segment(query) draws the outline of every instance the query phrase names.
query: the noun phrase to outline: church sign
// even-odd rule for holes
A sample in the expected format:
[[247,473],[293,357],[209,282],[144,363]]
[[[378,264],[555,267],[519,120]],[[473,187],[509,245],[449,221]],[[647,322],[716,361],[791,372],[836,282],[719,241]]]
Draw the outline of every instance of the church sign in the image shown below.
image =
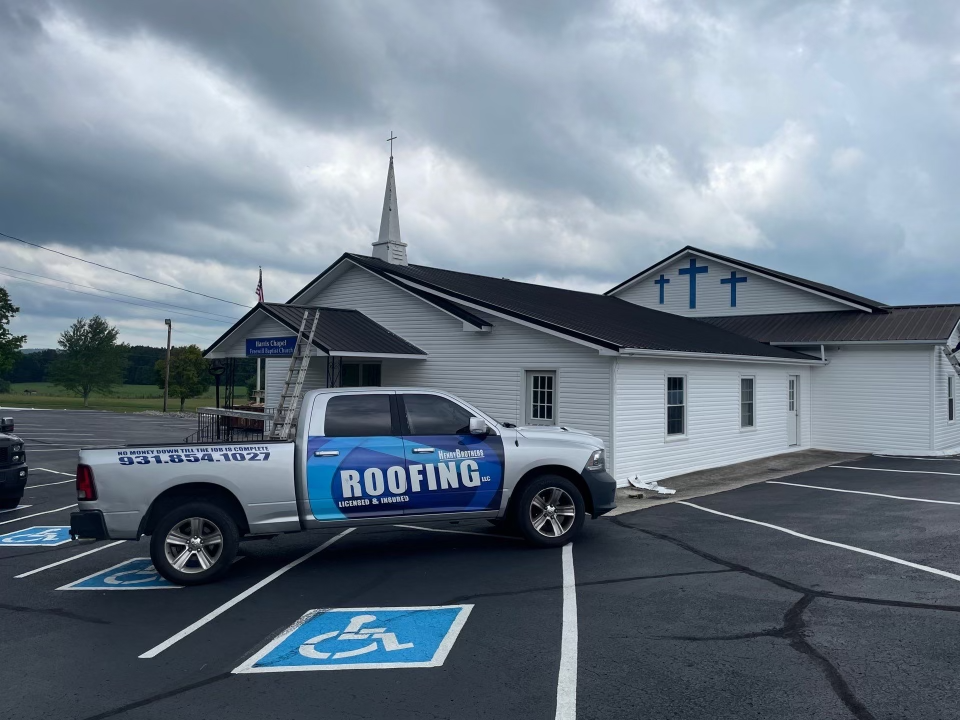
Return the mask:
[[296,336],[291,336],[287,337],[257,338],[246,338],[246,356],[251,357],[287,357],[292,356],[296,343]]

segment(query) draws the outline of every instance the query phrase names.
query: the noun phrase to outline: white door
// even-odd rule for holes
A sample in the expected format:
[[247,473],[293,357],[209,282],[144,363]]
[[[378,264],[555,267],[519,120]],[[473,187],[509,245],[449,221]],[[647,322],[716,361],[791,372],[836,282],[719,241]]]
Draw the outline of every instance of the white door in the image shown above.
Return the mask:
[[793,446],[799,445],[800,432],[799,421],[800,423],[799,400],[799,375],[788,375],[788,392],[787,423],[788,445]]

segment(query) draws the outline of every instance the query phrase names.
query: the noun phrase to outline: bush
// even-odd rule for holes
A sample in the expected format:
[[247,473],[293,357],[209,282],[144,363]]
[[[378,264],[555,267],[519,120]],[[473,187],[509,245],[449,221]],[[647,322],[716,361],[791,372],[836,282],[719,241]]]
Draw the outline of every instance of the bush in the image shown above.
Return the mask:
[[0,379],[0,393],[9,393],[12,391],[11,382],[4,379]]

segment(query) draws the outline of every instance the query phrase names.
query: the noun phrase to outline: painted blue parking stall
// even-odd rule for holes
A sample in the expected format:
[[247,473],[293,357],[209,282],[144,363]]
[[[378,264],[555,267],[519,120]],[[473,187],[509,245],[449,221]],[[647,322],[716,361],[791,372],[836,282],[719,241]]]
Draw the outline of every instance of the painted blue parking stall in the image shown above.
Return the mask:
[[180,589],[181,587],[166,580],[156,571],[149,558],[134,558],[97,572],[58,588],[58,590],[137,590]]
[[21,505],[11,508],[0,510],[0,514],[3,514],[17,511],[26,509],[33,506],[31,505]]
[[0,547],[57,546],[71,542],[69,527],[63,526],[35,526],[0,535]]
[[463,605],[385,608],[351,608],[310,610],[288,629],[232,672],[237,673],[255,673],[324,670],[410,668],[437,667],[443,664],[474,606]]

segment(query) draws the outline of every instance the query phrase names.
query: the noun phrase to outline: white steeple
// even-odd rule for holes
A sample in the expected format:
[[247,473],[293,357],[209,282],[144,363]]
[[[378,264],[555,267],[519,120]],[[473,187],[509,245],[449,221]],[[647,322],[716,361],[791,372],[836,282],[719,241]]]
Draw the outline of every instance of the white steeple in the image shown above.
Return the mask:
[[393,157],[391,152],[383,207],[378,240],[373,245],[372,257],[392,264],[407,265],[406,244],[401,241],[394,171]]

